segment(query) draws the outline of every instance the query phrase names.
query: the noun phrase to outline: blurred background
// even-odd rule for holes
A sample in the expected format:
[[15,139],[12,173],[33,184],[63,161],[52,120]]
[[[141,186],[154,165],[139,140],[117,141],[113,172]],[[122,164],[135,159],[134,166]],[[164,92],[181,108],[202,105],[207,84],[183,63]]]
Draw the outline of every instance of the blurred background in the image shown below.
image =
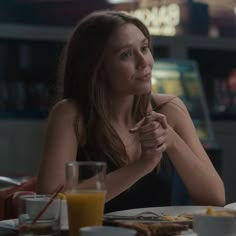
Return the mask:
[[63,47],[71,31],[77,22],[85,15],[95,10],[109,9],[122,10],[141,19],[151,31],[153,44],[152,48],[155,60],[153,75],[153,92],[174,94],[180,97],[186,104],[194,122],[197,133],[217,170],[224,180],[228,203],[236,200],[236,190],[234,182],[236,178],[236,156],[234,146],[236,142],[236,2],[232,0],[128,0],[0,0],[0,175],[12,177],[36,175],[41,156],[47,115],[55,97],[55,85],[58,61]]

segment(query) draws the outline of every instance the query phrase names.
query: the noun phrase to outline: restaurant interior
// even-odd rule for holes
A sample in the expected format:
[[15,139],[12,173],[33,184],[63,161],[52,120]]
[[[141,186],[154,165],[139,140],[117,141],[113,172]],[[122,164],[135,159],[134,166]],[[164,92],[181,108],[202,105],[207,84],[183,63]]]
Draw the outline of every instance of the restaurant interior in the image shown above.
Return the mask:
[[[0,176],[6,176],[18,180],[26,176],[35,176],[40,162],[48,113],[55,99],[55,82],[57,74],[57,67],[61,51],[73,27],[83,16],[95,10],[111,9],[124,11],[141,19],[149,29],[152,35],[152,48],[155,61],[152,80],[152,89],[154,93],[169,93],[179,96],[185,103],[194,122],[199,137],[210,158],[225,184],[227,203],[236,202],[236,190],[234,181],[236,180],[236,156],[235,152],[236,134],[236,6],[235,0],[93,0],[0,0]],[[6,184],[2,182],[0,177],[0,186]]]

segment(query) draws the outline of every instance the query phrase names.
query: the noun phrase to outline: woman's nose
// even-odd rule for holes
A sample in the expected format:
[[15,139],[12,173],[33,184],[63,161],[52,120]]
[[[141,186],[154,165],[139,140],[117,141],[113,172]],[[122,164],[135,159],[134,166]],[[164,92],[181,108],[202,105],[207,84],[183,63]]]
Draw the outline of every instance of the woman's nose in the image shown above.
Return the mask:
[[143,54],[139,52],[138,54],[137,52],[136,59],[136,64],[137,68],[141,68],[145,67],[147,63],[146,62],[145,54],[144,56]]

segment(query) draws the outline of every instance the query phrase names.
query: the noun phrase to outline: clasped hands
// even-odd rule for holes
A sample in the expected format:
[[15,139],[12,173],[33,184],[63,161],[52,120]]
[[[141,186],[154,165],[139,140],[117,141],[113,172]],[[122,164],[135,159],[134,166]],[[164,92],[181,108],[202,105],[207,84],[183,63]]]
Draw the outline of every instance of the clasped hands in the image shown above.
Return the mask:
[[161,159],[162,155],[162,154],[171,144],[170,128],[167,122],[166,117],[165,115],[158,113],[154,111],[151,111],[148,115],[138,122],[134,127],[129,130],[130,133],[138,133],[141,146],[142,150],[142,154],[141,158],[149,158],[157,164],[158,164]]

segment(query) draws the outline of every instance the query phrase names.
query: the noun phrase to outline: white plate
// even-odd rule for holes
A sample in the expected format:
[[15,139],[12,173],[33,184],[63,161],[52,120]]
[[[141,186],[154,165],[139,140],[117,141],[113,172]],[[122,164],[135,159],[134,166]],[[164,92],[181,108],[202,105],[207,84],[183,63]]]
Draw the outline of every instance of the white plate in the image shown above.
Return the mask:
[[106,214],[107,216],[111,215],[124,216],[131,216],[142,213],[142,212],[149,211],[159,214],[174,216],[177,216],[181,214],[195,214],[204,213],[208,207],[210,207],[216,210],[225,210],[225,208],[224,207],[204,206],[168,206],[166,207],[159,207],[143,208],[133,209],[120,211],[112,212]]
[[[8,220],[0,221],[0,227],[3,227],[8,229],[12,229],[16,230],[17,228],[18,223],[18,219],[10,219],[12,220]],[[196,232],[195,234],[190,228],[189,230],[182,232],[180,236],[197,236]],[[64,227],[63,229],[65,229]]]
[[232,203],[225,205],[225,208],[229,209],[236,210],[236,202],[235,202],[233,203]]
[[[216,210],[223,210],[226,208],[221,207],[207,206],[169,206],[167,207],[159,207],[143,208],[126,210],[113,212],[108,213],[105,215],[109,215],[116,216],[114,215],[121,216],[131,216],[147,211],[149,211],[160,214],[173,216],[177,216],[181,214],[197,214],[206,212],[206,208],[210,207]],[[197,236],[197,234],[191,229],[182,232],[180,236]],[[149,222],[144,220],[144,221],[141,222],[148,223],[152,223],[155,221],[149,221]]]

